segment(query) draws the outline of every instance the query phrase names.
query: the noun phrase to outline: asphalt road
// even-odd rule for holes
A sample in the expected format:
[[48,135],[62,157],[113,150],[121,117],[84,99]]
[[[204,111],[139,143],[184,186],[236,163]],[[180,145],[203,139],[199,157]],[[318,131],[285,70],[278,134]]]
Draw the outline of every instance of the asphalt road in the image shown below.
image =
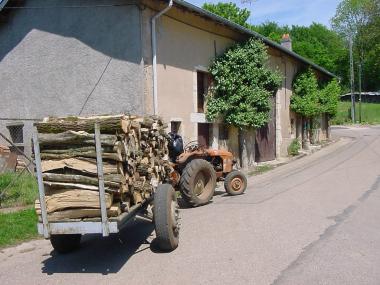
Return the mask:
[[52,250],[48,241],[40,240],[27,243],[17,247],[4,250],[0,253],[0,281],[2,285],[13,284],[218,284],[380,284],[380,127],[366,128],[341,128],[333,130],[333,135],[342,139],[314,154],[281,167],[260,176],[250,178],[246,194],[236,197],[229,197],[220,192],[209,205],[199,208],[181,210],[182,224],[179,248],[170,254],[156,253],[149,244],[154,238],[152,224],[142,221],[133,222],[122,234],[103,239],[94,236],[85,239],[82,250],[68,255],[56,255]]

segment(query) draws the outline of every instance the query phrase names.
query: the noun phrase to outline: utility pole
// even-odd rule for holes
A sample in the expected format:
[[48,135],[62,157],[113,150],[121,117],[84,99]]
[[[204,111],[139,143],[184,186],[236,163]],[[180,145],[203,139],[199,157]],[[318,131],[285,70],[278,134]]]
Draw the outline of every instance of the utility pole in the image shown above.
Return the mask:
[[352,36],[351,34],[349,41],[350,59],[350,71],[351,77],[350,81],[351,85],[351,118],[353,123],[355,123],[355,103],[354,84],[354,72],[353,53],[353,43]]
[[362,67],[361,62],[360,60],[359,67],[359,121],[361,124],[362,120],[362,98],[361,94],[362,92],[362,88],[361,84],[362,84],[361,80],[362,74]]

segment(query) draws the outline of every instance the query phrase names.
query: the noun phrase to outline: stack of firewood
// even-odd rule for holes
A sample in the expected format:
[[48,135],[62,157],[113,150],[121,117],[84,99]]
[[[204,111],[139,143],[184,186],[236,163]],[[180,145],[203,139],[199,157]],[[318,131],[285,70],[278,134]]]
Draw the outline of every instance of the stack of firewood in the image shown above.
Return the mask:
[[[92,218],[100,216],[100,210],[94,128],[95,123],[99,123],[103,163],[104,183],[105,187],[108,216],[116,216],[125,211],[129,210],[131,206],[142,202],[151,197],[156,186],[166,181],[173,170],[168,159],[167,136],[163,122],[157,117],[142,117],[122,115],[116,116],[76,117],[54,118],[48,118],[36,125],[38,132],[42,166],[42,172],[46,195],[46,203],[49,220]],[[41,214],[39,202],[36,201],[37,214]]]

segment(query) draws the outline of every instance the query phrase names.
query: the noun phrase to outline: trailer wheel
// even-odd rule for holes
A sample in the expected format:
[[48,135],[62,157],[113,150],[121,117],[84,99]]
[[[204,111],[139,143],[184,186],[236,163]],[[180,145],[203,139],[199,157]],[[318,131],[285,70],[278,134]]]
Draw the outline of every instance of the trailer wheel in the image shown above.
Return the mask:
[[189,204],[194,207],[200,206],[208,203],[212,198],[214,194],[216,186],[216,174],[214,169],[210,163],[205,160],[201,159],[194,159],[186,166],[182,173],[180,180],[180,190],[182,198]]
[[177,202],[176,194],[174,188],[169,184],[162,184],[158,186],[156,191],[154,195],[154,203],[153,212],[156,235],[156,241],[159,248],[164,251],[171,251],[178,247],[179,239],[179,208]]
[[57,235],[51,235],[50,240],[51,243],[53,247],[57,252],[62,253],[68,253],[77,249],[80,247],[81,238],[81,234],[61,234]]
[[240,171],[236,170],[234,170],[227,175],[224,182],[224,187],[226,191],[228,194],[233,196],[242,194],[246,189],[247,187],[247,179],[245,175]]

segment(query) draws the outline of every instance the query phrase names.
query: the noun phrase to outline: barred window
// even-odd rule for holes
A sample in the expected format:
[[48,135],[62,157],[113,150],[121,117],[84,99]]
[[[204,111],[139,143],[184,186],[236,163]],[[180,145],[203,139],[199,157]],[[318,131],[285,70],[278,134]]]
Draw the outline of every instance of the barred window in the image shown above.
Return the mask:
[[13,123],[11,124],[7,124],[8,131],[9,131],[12,142],[17,145],[21,145],[24,143],[23,130],[24,124],[20,123]]

